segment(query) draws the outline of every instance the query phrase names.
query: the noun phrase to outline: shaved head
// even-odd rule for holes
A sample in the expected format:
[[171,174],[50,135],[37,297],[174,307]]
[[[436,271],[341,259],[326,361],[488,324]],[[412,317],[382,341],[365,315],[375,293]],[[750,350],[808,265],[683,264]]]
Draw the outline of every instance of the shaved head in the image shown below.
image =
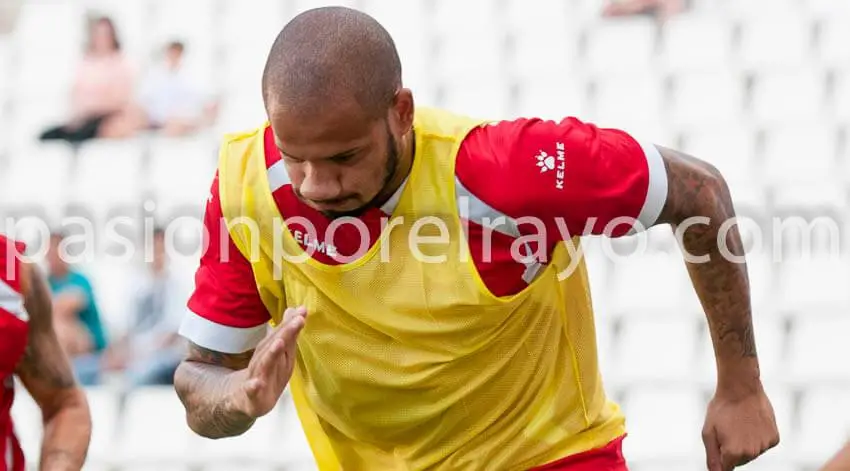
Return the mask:
[[278,35],[269,53],[262,80],[263,97],[267,108],[297,115],[331,112],[342,103],[354,102],[369,118],[382,118],[392,105],[394,96],[401,86],[401,65],[395,45],[390,35],[375,19],[364,13],[344,7],[323,7],[303,12],[290,21]]

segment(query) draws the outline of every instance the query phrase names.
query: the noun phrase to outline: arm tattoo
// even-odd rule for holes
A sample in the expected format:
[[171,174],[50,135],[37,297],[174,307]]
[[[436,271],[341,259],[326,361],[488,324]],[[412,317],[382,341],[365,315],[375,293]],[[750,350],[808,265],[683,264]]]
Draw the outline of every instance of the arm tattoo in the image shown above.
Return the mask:
[[67,389],[75,386],[75,382],[71,368],[59,344],[53,328],[52,312],[50,295],[43,279],[39,276],[30,276],[30,292],[25,300],[25,307],[29,315],[29,331],[27,345],[24,356],[18,368],[18,373],[25,379],[30,380],[34,383],[50,389]]
[[[669,223],[676,227],[690,218],[698,216],[709,217],[710,223],[691,225],[682,235],[682,247],[693,256],[698,257],[708,255],[710,261],[702,263],[688,263],[688,269],[695,288],[708,317],[718,355],[726,357],[732,355],[741,358],[756,358],[757,354],[752,325],[748,278],[746,264],[735,262],[724,257],[718,238],[722,224],[735,216],[731,194],[722,176],[714,167],[690,156],[668,149],[661,149],[667,167],[669,185],[667,203],[659,219],[663,223]],[[728,232],[724,242],[729,253],[736,256],[745,255],[737,225],[733,225]]]
[[241,435],[253,426],[254,420],[245,414],[235,410],[228,397],[228,392],[231,388],[230,382],[234,371],[246,368],[254,351],[238,354],[227,354],[207,349],[194,344],[190,344],[188,359],[181,364],[175,377],[175,388],[187,411],[189,425],[197,433],[208,438],[217,438]]

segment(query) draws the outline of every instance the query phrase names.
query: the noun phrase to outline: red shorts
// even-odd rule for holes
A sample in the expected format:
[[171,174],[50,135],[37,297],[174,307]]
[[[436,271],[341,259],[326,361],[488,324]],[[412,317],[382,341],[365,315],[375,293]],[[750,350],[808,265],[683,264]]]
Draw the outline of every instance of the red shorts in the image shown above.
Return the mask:
[[534,468],[529,471],[628,471],[625,459],[622,450],[622,442],[625,437],[625,435],[614,440],[603,447],[591,450],[581,453],[547,464],[543,466]]

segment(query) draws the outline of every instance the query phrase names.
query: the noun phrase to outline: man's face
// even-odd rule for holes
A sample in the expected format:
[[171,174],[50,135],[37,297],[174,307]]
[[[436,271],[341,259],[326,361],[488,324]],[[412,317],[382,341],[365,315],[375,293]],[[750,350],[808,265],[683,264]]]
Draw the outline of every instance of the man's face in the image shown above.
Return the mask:
[[387,117],[380,119],[368,119],[357,105],[341,103],[330,113],[312,113],[307,117],[297,117],[272,103],[269,110],[269,114],[277,145],[283,159],[295,193],[300,200],[331,218],[357,215],[369,208],[396,172],[400,151],[399,145],[404,129],[393,122],[392,113],[388,110]]

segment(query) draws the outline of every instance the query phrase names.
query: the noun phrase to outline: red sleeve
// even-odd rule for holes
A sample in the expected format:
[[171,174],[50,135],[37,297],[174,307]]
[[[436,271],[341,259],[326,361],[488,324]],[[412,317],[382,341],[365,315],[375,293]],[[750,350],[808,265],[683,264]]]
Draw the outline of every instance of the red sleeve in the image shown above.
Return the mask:
[[[465,139],[457,158],[457,177],[467,191],[491,207],[512,218],[535,218],[543,223],[548,230],[556,230],[556,238],[563,238],[567,229],[571,236],[583,234],[604,234],[614,237],[628,233],[638,220],[645,229],[655,223],[666,199],[667,176],[659,151],[652,145],[642,144],[622,130],[600,128],[571,117],[559,122],[525,118],[512,121],[504,121],[477,128]],[[612,221],[619,224],[605,229]]]
[[205,249],[195,276],[195,288],[188,302],[190,313],[181,325],[181,334],[200,346],[227,353],[240,353],[254,347],[263,338],[270,316],[259,295],[250,263],[241,253],[230,238],[223,220],[219,195],[218,178],[216,173],[205,210],[204,225]]
[[14,241],[0,234],[0,280],[15,292],[20,293],[21,289],[20,270],[21,256],[25,254],[26,248],[24,242]]

